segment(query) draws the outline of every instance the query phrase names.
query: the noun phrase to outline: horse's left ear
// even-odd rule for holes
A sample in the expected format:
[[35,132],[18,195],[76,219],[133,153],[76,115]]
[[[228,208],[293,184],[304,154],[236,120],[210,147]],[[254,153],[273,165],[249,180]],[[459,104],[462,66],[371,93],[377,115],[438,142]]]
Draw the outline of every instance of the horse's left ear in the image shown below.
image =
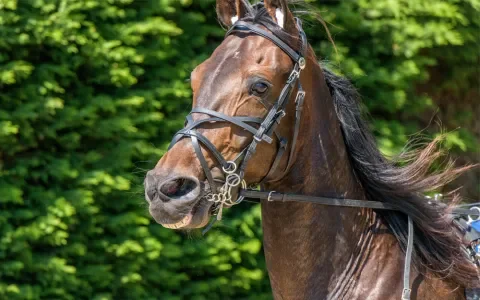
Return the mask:
[[288,6],[288,0],[264,0],[264,4],[269,14],[277,23],[281,27],[286,31],[292,34],[296,33],[299,30],[297,30],[294,17]]
[[244,17],[248,10],[249,2],[246,0],[216,0],[216,9],[219,20],[226,26],[229,27],[239,19]]

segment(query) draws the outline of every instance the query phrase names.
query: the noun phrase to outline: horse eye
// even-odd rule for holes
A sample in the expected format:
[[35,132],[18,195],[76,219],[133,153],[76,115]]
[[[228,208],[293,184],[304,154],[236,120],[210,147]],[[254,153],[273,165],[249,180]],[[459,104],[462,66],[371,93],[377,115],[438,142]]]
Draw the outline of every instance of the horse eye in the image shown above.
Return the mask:
[[262,82],[256,82],[252,87],[252,92],[257,93],[255,94],[261,95],[268,91],[268,85]]

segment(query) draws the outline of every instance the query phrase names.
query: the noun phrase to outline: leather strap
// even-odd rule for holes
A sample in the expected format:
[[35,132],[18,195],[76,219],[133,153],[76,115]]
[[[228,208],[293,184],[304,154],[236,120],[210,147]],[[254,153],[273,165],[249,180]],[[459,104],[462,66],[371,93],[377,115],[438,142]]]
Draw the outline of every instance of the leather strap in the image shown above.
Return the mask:
[[277,169],[283,156],[285,152],[287,147],[287,143],[286,139],[282,138],[281,138],[279,142],[279,145],[277,153],[275,158],[267,174],[259,183],[261,185],[269,181]]
[[[218,118],[227,121],[236,125],[243,128],[253,134],[255,134],[259,131],[257,129],[247,124],[244,120],[251,122],[260,123],[260,124],[264,121],[258,118],[244,117],[232,117],[219,112],[203,108],[194,108],[190,113],[202,113],[217,117]],[[272,138],[266,135],[264,135],[260,138],[268,143],[272,143]]]
[[205,173],[211,189],[216,190],[216,185],[214,181],[213,177],[210,171],[209,172],[209,167],[207,162],[203,154],[199,144],[198,141],[197,137],[193,135],[194,136],[191,136],[192,145],[196,154],[196,155],[200,162],[201,166]]
[[256,25],[242,21],[240,20],[233,24],[231,28],[227,32],[225,36],[226,37],[236,31],[252,32],[267,39],[271,41],[280,48],[288,55],[291,57],[294,62],[298,62],[302,55],[299,54],[288,45],[280,39],[274,35],[267,31],[262,29]]
[[301,202],[312,203],[330,206],[353,207],[368,208],[386,210],[398,210],[390,204],[376,201],[347,199],[323,197],[302,195],[281,193],[264,191],[260,191],[247,189],[243,189],[239,194],[247,199],[259,202],[258,200],[267,200],[270,202]]
[[[267,200],[270,202],[297,202],[312,203],[330,206],[332,206],[366,208],[385,210],[399,211],[399,208],[387,203],[367,200],[359,200],[339,198],[325,197],[301,195],[295,194],[281,193],[273,191],[270,192],[266,191],[261,191],[249,189],[242,189],[239,194],[252,202],[260,202],[260,200]],[[454,208],[451,212],[452,215],[461,215],[480,216],[480,212],[477,211],[459,208]]]
[[402,300],[410,300],[411,291],[410,286],[410,273],[411,261],[413,249],[414,231],[413,222],[410,216],[408,216],[408,239],[406,253],[403,278],[404,288],[402,294]]
[[286,174],[289,170],[291,167],[293,163],[293,158],[295,151],[296,147],[296,143],[298,139],[298,137],[303,109],[303,105],[305,96],[305,93],[299,81],[299,88],[297,93],[296,102],[296,120],[294,129],[294,133],[292,141],[291,151],[289,157],[287,166],[284,172]]

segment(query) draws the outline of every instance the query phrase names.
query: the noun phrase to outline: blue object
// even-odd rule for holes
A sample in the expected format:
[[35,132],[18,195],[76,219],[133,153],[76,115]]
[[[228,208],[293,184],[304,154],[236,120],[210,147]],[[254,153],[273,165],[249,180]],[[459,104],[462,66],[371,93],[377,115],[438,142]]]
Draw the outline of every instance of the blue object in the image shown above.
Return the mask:
[[475,220],[477,221],[474,221],[471,223],[470,224],[471,227],[478,232],[480,232],[480,220]]

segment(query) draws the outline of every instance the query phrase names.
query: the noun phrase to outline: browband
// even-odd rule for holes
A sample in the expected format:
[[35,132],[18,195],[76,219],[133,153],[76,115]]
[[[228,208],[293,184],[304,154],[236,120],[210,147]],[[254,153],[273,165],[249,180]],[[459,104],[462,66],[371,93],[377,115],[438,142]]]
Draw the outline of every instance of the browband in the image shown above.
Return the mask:
[[[290,56],[295,63],[299,63],[303,55],[298,53],[287,44],[277,37],[271,33],[267,31],[262,29],[256,25],[239,20],[231,26],[231,27],[226,33],[225,37],[227,37],[235,31],[241,31],[252,32],[269,40],[273,42],[277,46],[283,50],[286,54]],[[306,35],[301,34],[302,43],[302,47],[301,52],[305,47],[306,39],[302,38]],[[297,24],[301,21],[297,17]],[[303,32],[302,30],[299,31]]]

